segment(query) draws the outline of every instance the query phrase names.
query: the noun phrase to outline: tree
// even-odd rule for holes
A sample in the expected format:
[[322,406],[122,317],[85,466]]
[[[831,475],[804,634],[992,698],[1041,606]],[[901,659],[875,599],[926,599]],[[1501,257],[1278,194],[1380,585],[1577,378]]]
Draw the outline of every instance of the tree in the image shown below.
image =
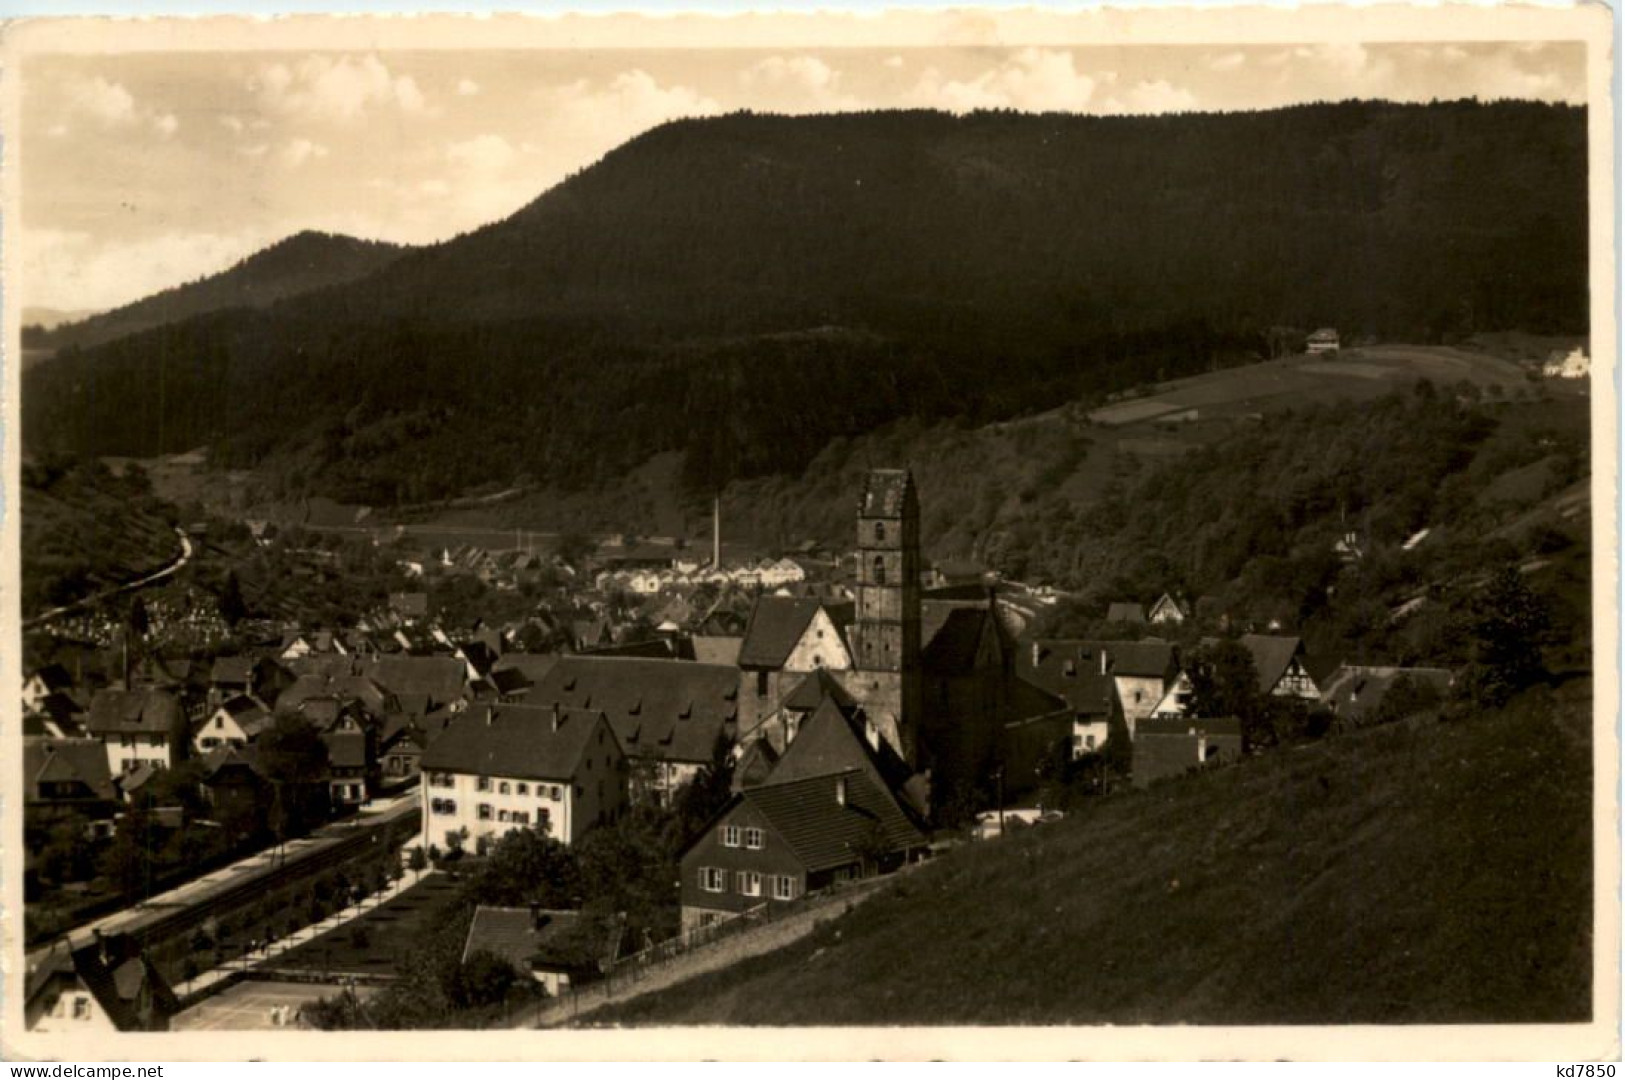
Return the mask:
[[675,931],[677,920],[676,895],[672,885],[679,873],[677,858],[682,835],[677,814],[641,803],[612,824],[589,831],[575,848],[583,896],[587,903],[603,911],[626,913],[628,931],[639,941],[644,931],[660,939]]
[[505,906],[525,906],[534,904],[546,908],[573,908],[579,906],[582,892],[579,869],[572,849],[536,830],[514,830],[502,836],[490,847],[488,857],[464,891],[472,902]]
[[299,714],[283,714],[276,717],[272,727],[260,735],[256,743],[256,760],[260,770],[273,785],[272,827],[279,840],[291,833],[297,833],[325,816],[327,808],[328,749],[315,726]]
[[1241,722],[1244,752],[1252,752],[1275,745],[1277,738],[1265,697],[1258,685],[1258,675],[1251,653],[1235,639],[1222,639],[1209,645],[1200,646],[1189,655],[1187,668],[1192,684],[1190,715],[1206,718],[1237,717]]
[[408,866],[414,875],[414,883],[418,880],[422,872],[429,866],[429,857],[422,845],[416,845],[410,850],[408,858]]
[[1550,604],[1529,587],[1514,565],[1506,565],[1496,573],[1474,599],[1466,615],[1470,661],[1462,683],[1463,691],[1476,705],[1494,707],[1505,703],[1512,695],[1545,677],[1542,651],[1552,624]]
[[234,569],[227,572],[218,600],[219,614],[228,627],[234,630],[248,613],[246,603],[242,595],[241,586],[237,573]]
[[732,797],[732,788],[734,761],[729,743],[720,735],[714,745],[710,761],[700,768],[693,779],[676,793],[675,805],[683,836],[691,836],[704,826]]
[[507,959],[485,950],[477,950],[460,966],[455,983],[454,1001],[462,1007],[481,1007],[502,1001],[521,975]]

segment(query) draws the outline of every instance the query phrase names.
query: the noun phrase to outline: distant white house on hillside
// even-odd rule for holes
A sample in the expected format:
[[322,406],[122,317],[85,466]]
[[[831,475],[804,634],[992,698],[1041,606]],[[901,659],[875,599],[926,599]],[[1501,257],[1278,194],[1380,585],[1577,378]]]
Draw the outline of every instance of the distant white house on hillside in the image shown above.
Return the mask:
[[1340,339],[1338,331],[1332,328],[1322,328],[1315,331],[1308,336],[1306,344],[1307,350],[1310,354],[1335,353],[1340,350]]
[[1550,378],[1578,379],[1589,377],[1591,369],[1590,359],[1583,349],[1576,348],[1566,354],[1556,350],[1549,355],[1543,367],[1543,376]]

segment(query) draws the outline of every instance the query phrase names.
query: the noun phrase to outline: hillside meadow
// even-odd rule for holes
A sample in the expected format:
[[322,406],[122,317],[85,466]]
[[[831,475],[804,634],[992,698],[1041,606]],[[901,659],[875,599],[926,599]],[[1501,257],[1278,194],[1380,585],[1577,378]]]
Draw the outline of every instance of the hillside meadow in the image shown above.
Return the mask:
[[875,898],[834,919],[794,946],[593,1014],[584,1023],[773,1025],[1276,1024],[1546,1023],[1584,1021],[1591,1016],[1592,854],[1591,690],[1589,678],[1529,691],[1498,712],[1446,723],[1430,716],[1341,736],[1104,800],[1061,822],[959,849],[898,878]]

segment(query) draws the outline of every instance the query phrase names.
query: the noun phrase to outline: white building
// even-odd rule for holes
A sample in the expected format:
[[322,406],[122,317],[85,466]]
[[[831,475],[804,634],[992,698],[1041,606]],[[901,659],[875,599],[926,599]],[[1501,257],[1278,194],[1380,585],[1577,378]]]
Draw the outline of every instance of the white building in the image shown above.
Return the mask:
[[463,835],[465,850],[473,850],[481,837],[496,837],[519,828],[545,828],[548,835],[566,844],[575,843],[590,827],[616,818],[626,806],[628,768],[624,751],[604,713],[597,710],[486,703],[470,707],[431,743],[421,760],[425,834],[431,843],[446,847],[448,833]]

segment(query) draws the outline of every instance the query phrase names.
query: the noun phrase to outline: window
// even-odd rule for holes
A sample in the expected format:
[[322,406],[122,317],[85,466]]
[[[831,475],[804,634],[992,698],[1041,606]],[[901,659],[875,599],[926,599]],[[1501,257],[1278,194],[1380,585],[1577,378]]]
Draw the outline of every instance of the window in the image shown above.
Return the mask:
[[490,804],[480,803],[477,808],[477,815],[479,820],[486,821],[491,820],[492,816],[492,808]]
[[505,809],[500,809],[497,813],[497,820],[500,822],[509,822],[510,818],[509,811]]
[[480,776],[477,780],[477,790],[481,792],[489,792],[491,789],[491,778],[484,776]]
[[756,672],[756,692],[758,696],[763,697],[767,696],[768,692],[768,672],[764,670]]
[[886,572],[884,560],[882,556],[876,556],[873,561],[873,572],[874,584],[879,585],[886,585]]
[[756,850],[762,850],[764,845],[764,831],[758,828],[747,828],[744,833],[745,845],[747,849]]
[[510,786],[508,782],[500,782],[497,793],[505,795],[510,794]]
[[88,997],[76,996],[73,1000],[73,1018],[76,1020],[82,1020],[89,1019],[90,1015],[90,1006]]
[[574,785],[574,797],[577,799],[581,799],[584,793],[582,785],[576,784],[578,785]]
[[774,898],[778,900],[791,900],[796,898],[797,879],[789,875],[774,876],[773,882],[774,892]]
[[550,798],[555,801],[561,800],[563,796],[562,788],[556,784],[550,787]]
[[735,875],[736,892],[745,896],[761,896],[761,875],[757,872],[738,871]]
[[1080,734],[1074,734],[1074,748],[1082,748],[1084,745],[1084,736]]
[[721,830],[723,847],[737,848],[741,845],[740,827],[733,825],[724,825]]
[[511,815],[511,821],[518,824],[525,825],[529,825],[530,821],[530,814],[526,811],[514,811]]
[[454,786],[454,780],[452,774],[441,772],[430,774],[430,786],[450,788]]
[[874,539],[878,542],[885,542],[885,524],[877,521],[874,525]]
[[527,795],[529,792],[527,783],[523,782],[518,782],[516,785],[516,793],[519,795]]
[[448,799],[435,799],[431,801],[431,812],[436,814],[447,815],[456,814],[456,804],[454,800]]
[[704,891],[715,893],[721,893],[725,887],[725,879],[723,869],[710,867],[702,867],[699,871],[699,887]]
[[539,826],[546,826],[550,825],[550,810],[547,808],[540,808],[537,813],[537,821]]
[[217,730],[223,728],[223,718],[217,715],[215,719],[215,723],[214,725]]
[[1088,750],[1094,750],[1096,746],[1096,736],[1092,734],[1085,736],[1085,745]]

